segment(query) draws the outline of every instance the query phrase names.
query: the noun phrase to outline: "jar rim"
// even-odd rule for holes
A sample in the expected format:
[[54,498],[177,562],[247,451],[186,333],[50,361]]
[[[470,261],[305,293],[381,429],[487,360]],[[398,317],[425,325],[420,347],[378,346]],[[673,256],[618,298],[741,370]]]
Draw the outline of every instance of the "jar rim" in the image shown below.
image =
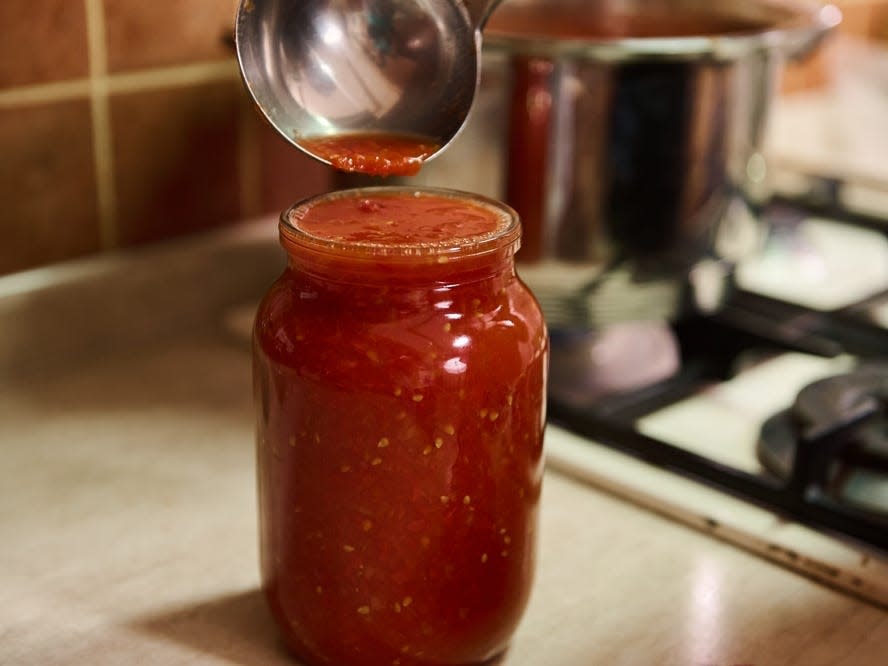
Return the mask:
[[[521,228],[519,216],[513,208],[495,199],[478,194],[449,188],[395,185],[353,188],[318,194],[302,200],[282,212],[278,228],[284,245],[322,253],[349,256],[358,259],[422,260],[430,258],[439,260],[444,257],[451,259],[478,257],[510,247],[516,252],[520,242]],[[464,201],[492,212],[498,217],[497,227],[490,232],[437,241],[392,243],[388,242],[342,240],[329,238],[310,233],[298,225],[298,220],[312,208],[326,201],[349,198],[356,199],[376,195],[389,196],[408,195],[417,197],[434,196]]]

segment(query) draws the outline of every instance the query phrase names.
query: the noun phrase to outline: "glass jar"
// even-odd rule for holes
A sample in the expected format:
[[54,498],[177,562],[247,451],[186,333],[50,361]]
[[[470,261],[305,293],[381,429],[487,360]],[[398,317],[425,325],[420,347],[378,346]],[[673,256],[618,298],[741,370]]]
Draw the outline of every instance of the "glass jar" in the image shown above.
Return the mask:
[[254,331],[254,378],[256,399],[262,577],[267,601],[288,645],[305,663],[343,666],[481,664],[505,650],[526,605],[532,581],[541,479],[548,340],[538,303],[515,274],[514,261],[521,230],[515,213],[504,205],[477,196],[444,190],[387,187],[342,191],[308,199],[283,214],[279,230],[289,265],[260,304]]

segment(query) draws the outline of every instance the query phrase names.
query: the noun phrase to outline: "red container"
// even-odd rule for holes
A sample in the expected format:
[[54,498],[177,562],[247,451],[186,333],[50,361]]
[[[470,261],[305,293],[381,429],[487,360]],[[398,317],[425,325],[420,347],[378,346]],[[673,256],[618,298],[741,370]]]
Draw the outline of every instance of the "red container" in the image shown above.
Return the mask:
[[299,204],[283,214],[280,230],[289,265],[261,303],[254,330],[254,377],[256,398],[262,575],[269,605],[289,646],[305,663],[342,666],[480,664],[504,652],[526,606],[533,576],[541,476],[545,385],[548,341],[538,303],[516,276],[513,261],[521,230],[513,210],[487,199],[452,191],[403,188],[373,188],[322,195]]

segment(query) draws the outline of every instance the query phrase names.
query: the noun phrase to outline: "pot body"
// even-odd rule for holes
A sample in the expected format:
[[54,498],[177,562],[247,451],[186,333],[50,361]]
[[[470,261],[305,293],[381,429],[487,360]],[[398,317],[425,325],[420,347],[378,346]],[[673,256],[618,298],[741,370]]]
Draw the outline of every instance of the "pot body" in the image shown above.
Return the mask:
[[[765,164],[760,152],[769,107],[783,61],[809,50],[837,19],[819,7],[783,2],[738,3],[696,0],[631,2],[559,0],[505,0],[485,28],[485,52],[479,97],[465,127],[443,155],[425,165],[419,182],[467,189],[505,200],[519,212],[524,224],[523,246],[519,256],[521,275],[539,298],[551,326],[588,328],[640,316],[671,316],[681,308],[683,285],[696,265],[705,258],[729,265],[756,240],[755,206],[767,196]],[[648,297],[633,298],[632,284],[666,280],[675,284],[669,298],[658,297],[652,311]],[[629,287],[604,296],[600,287],[608,282]]]

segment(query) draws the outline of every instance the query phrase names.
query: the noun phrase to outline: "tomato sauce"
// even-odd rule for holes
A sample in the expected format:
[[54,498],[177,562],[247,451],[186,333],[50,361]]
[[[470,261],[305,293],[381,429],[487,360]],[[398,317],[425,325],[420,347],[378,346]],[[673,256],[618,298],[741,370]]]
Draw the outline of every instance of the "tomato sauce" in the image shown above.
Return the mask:
[[425,159],[431,156],[440,148],[440,144],[425,139],[391,134],[375,133],[351,133],[300,140],[300,144],[315,155],[327,161],[336,169],[347,172],[358,172],[375,176],[409,176],[418,173]]
[[445,244],[484,237],[502,226],[504,218],[489,209],[467,203],[463,200],[433,196],[403,197],[377,195],[369,198],[339,197],[332,198],[323,205],[303,210],[299,216],[299,229],[315,237],[352,243],[369,242],[397,245]]
[[537,38],[591,40],[610,40],[639,38],[682,37],[737,34],[759,32],[773,25],[768,23],[713,10],[687,9],[669,11],[656,7],[645,8],[645,12],[639,13],[612,10],[602,11],[573,6],[546,5],[542,3],[526,5],[504,3],[491,17],[485,28],[485,35],[526,39]]
[[331,193],[298,206],[285,215],[280,230],[290,265],[261,303],[253,333],[263,583],[269,604],[289,646],[306,664],[431,666],[481,663],[504,651],[526,605],[533,575],[541,477],[547,337],[537,302],[515,275],[513,258],[518,239],[517,221],[508,209],[469,195],[387,188]]

